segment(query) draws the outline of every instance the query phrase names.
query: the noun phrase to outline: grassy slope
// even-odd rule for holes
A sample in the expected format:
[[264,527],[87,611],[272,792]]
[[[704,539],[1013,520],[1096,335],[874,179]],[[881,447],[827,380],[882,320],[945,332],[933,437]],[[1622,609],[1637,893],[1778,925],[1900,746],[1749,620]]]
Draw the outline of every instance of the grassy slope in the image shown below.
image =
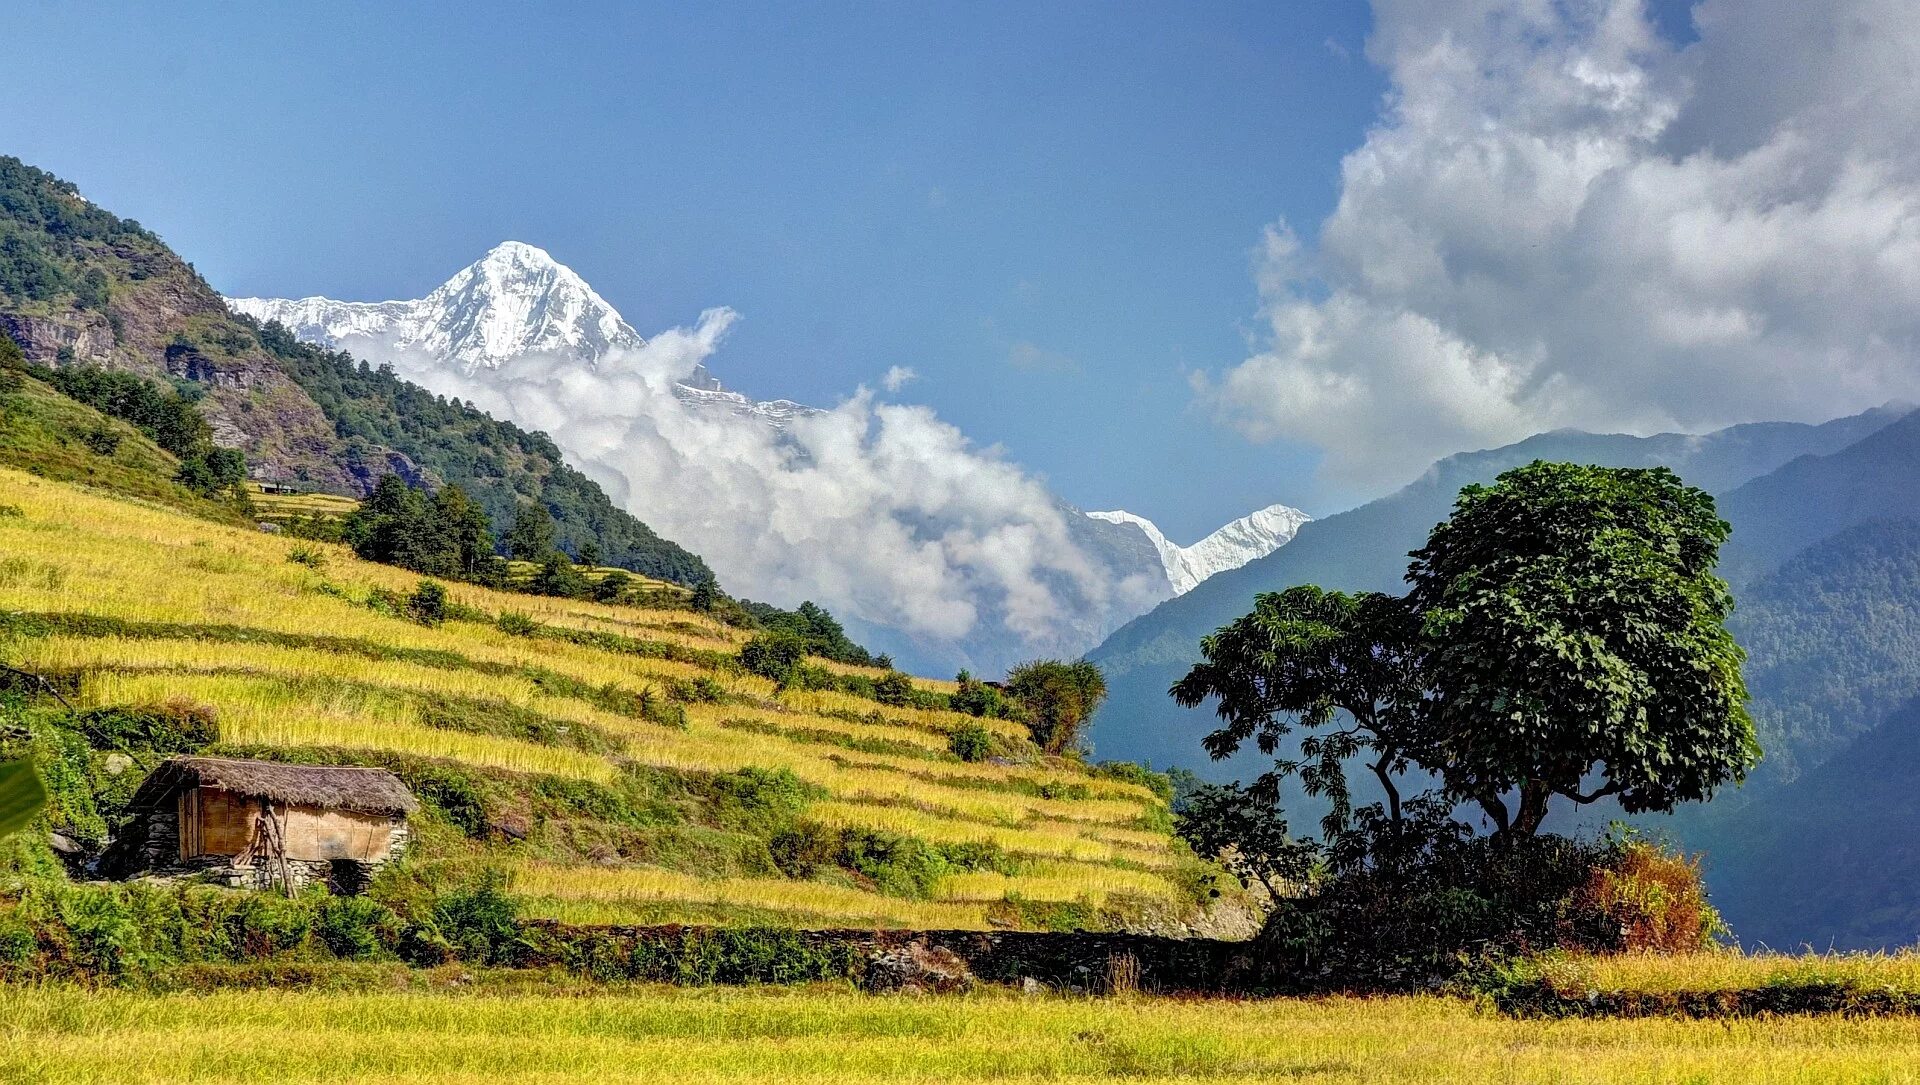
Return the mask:
[[1514,1020],[1480,1012],[1460,1001],[1409,998],[1247,1002],[992,997],[961,1000],[862,996],[831,990],[652,990],[609,998],[465,997],[387,991],[333,994],[261,991],[182,997],[17,988],[0,994],[0,1078],[60,1085],[138,1081],[499,1083],[740,1081],[745,1082],[1064,1081],[1407,1082],[1447,1085],[1647,1082],[1756,1083],[1913,1082],[1920,1062],[1920,1021],[1905,1019],[1782,1018],[1737,1022],[1664,1020]]
[[[74,483],[125,497],[157,502],[212,519],[239,522],[241,516],[230,505],[205,499],[170,481],[180,463],[127,423],[109,418],[31,378],[24,378],[19,392],[0,395],[0,465],[19,468],[45,478]],[[117,446],[105,453],[90,448],[86,438],[102,434],[117,438]]]
[[[0,652],[13,664],[70,676],[83,706],[150,705],[185,699],[214,709],[227,748],[275,757],[388,763],[417,774],[439,758],[481,781],[487,802],[478,826],[431,808],[419,827],[421,860],[506,866],[532,914],[574,921],[760,920],[817,925],[981,926],[1059,921],[1023,902],[1073,902],[1070,921],[1099,923],[1189,911],[1194,863],[1164,832],[1164,808],[1146,791],[1031,752],[1017,726],[993,720],[1016,761],[968,765],[946,753],[947,732],[977,721],[951,713],[889,707],[839,693],[775,693],[767,682],[723,666],[743,634],[685,610],[643,610],[450,586],[451,596],[478,616],[517,611],[542,624],[540,636],[512,636],[484,620],[427,627],[368,606],[375,591],[410,592],[417,576],[355,559],[347,550],[212,523],[0,469],[0,489],[25,515],[0,518],[0,546],[16,569],[0,580],[0,612],[23,612],[0,631]],[[774,827],[726,805],[713,775],[782,768],[803,784],[797,818],[820,825],[884,830],[938,845],[988,843],[1002,853],[997,869],[954,870],[918,894],[830,865],[804,881],[785,877],[768,857]],[[652,722],[633,697],[707,677],[725,693],[720,703],[688,702],[684,729]]]

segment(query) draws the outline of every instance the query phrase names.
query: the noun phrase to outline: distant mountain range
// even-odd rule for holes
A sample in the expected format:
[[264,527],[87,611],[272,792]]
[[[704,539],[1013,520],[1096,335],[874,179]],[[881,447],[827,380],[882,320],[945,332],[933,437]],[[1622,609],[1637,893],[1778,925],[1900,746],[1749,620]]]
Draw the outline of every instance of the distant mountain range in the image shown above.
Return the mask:
[[[511,240],[500,244],[422,299],[367,302],[311,297],[299,299],[228,298],[234,311],[264,323],[278,322],[299,339],[349,351],[368,360],[404,363],[403,372],[437,390],[455,393],[469,381],[507,381],[534,359],[595,369],[620,352],[640,351],[647,343],[582,277],[534,245]],[[1045,647],[1076,655],[1146,605],[1184,593],[1210,577],[1269,554],[1287,543],[1309,516],[1279,503],[1230,523],[1191,546],[1175,545],[1149,519],[1124,511],[1084,513],[1059,500],[1072,539],[1110,583],[1131,585],[1119,607],[1085,615],[1076,638]],[[698,414],[751,418],[783,432],[798,419],[825,413],[822,409],[783,399],[760,401],[730,390],[701,364],[674,385],[674,398]],[[992,671],[1036,651],[1034,645],[1007,643],[996,631],[974,641],[949,660],[935,644],[894,640],[909,659],[932,666],[955,662]],[[577,450],[566,427],[554,427],[553,438],[563,449]],[[712,530],[752,530],[752,525],[716,523]],[[889,643],[885,629],[868,629],[868,636]],[[582,465],[594,471],[590,453],[578,448]]]

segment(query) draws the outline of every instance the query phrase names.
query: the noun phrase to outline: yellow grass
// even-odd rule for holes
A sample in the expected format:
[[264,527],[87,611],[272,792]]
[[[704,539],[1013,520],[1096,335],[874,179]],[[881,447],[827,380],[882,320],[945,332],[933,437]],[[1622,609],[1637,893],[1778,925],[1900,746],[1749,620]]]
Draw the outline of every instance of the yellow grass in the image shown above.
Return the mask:
[[1545,978],[1562,991],[1625,991],[1662,993],[1681,990],[1694,991],[1748,989],[1780,984],[1852,984],[1866,989],[1889,988],[1902,991],[1920,990],[1920,950],[1910,948],[1890,953],[1794,954],[1712,951],[1676,958],[1634,954],[1599,957],[1579,955],[1552,955],[1535,960]]
[[296,690],[264,678],[173,674],[90,674],[80,690],[84,702],[97,705],[142,704],[183,697],[215,707],[223,740],[233,743],[284,746],[335,746],[381,750],[418,756],[452,758],[484,766],[605,781],[617,774],[613,763],[589,754],[493,736],[443,730],[422,725],[413,702],[386,692],[348,687],[326,693]]
[[216,1081],[234,1085],[673,1085],[696,1082],[862,1084],[904,1082],[1289,1082],[1330,1085],[1907,1085],[1920,1081],[1920,1020],[1811,1018],[1743,1020],[1514,1020],[1441,998],[1254,1000],[1091,999],[994,993],[964,998],[859,995],[841,988],[639,989],[588,997],[506,994],[482,997],[425,991],[331,993],[269,990],[163,995],[57,987],[0,989],[0,1080],[57,1085],[153,1085],[160,1082]]
[[971,872],[951,875],[940,880],[932,893],[936,899],[946,901],[996,901],[1015,895],[1034,900],[1057,901],[1087,900],[1097,905],[1114,893],[1170,897],[1176,892],[1166,880],[1149,873],[1096,864],[1053,861],[1037,864],[1018,875],[1007,875],[989,871]]
[[535,900],[641,903],[676,902],[758,909],[790,914],[803,924],[808,917],[832,917],[834,921],[923,928],[985,928],[985,910],[975,905],[902,900],[852,888],[778,878],[701,878],[661,869],[531,865],[513,871],[510,885],[516,893]]

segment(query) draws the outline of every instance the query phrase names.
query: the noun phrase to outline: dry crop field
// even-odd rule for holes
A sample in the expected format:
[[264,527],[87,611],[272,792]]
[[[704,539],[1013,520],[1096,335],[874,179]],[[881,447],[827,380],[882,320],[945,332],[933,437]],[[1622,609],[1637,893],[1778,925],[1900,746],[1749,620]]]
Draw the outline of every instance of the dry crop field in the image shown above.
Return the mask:
[[1170,1081],[1587,1085],[1635,1083],[1895,1083],[1920,1081],[1920,1020],[1786,1017],[1758,1020],[1518,1020],[1443,998],[1210,1001],[1028,997],[1001,993],[937,999],[852,994],[840,988],[648,989],[572,998],[522,994],[231,992],[194,996],[15,987],[0,989],[0,1080],[64,1085],[193,1081],[428,1085],[727,1081],[762,1082]]
[[[638,770],[691,774],[786,769],[810,790],[805,817],[828,825],[885,830],[940,844],[990,844],[1006,857],[997,870],[959,872],[909,899],[823,874],[818,881],[713,870],[698,846],[651,861],[553,862],[503,846],[496,855],[530,916],[592,922],[708,920],[730,907],[766,921],[808,925],[983,927],[1006,902],[1073,902],[1097,909],[1122,896],[1136,909],[1193,899],[1177,887],[1196,861],[1167,834],[1164,804],[1141,785],[1103,776],[1074,761],[1037,756],[1018,725],[942,711],[889,707],[842,692],[787,692],[727,664],[747,634],[687,609],[643,609],[447,585],[462,617],[427,626],[378,603],[414,591],[419,576],[359,560],[347,549],[204,521],[167,508],[0,469],[0,651],[11,665],[63,677],[83,708],[189,703],[213,710],[223,744],[296,756],[331,749],[436,758],[526,780],[605,782]],[[674,685],[696,682],[711,696],[684,704],[684,724],[621,709],[623,695],[662,699]],[[948,751],[953,730],[984,724],[1013,756],[970,764]],[[449,723],[448,704],[480,707]]]

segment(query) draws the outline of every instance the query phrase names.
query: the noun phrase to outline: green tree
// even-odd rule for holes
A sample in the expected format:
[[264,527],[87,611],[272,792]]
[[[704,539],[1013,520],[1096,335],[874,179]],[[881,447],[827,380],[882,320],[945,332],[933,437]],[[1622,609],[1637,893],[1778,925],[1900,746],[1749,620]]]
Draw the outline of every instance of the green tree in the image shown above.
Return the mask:
[[1680,802],[1703,800],[1724,783],[1741,780],[1760,758],[1740,667],[1745,656],[1724,626],[1733,598],[1713,567],[1731,528],[1718,517],[1712,497],[1664,469],[1605,468],[1538,461],[1502,474],[1493,485],[1464,488],[1449,520],[1437,526],[1409,565],[1410,603],[1421,616],[1427,649],[1429,763],[1441,769],[1450,798],[1478,803],[1502,833],[1535,834],[1556,795],[1582,805],[1613,795],[1627,812],[1668,811]]
[[1318,852],[1312,844],[1292,837],[1276,803],[1236,784],[1221,785],[1201,784],[1185,795],[1175,821],[1177,834],[1199,855],[1219,861],[1244,881],[1258,881],[1274,900],[1295,893],[1311,876]]
[[1189,707],[1214,697],[1225,724],[1206,739],[1213,757],[1227,757],[1251,737],[1264,753],[1277,754],[1292,726],[1307,729],[1298,758],[1281,757],[1261,782],[1265,798],[1277,793],[1276,778],[1297,771],[1309,791],[1330,796],[1329,840],[1348,825],[1343,761],[1361,755],[1386,792],[1388,813],[1363,820],[1398,831],[1404,810],[1397,779],[1411,765],[1439,779],[1439,795],[1419,800],[1421,826],[1432,829],[1436,805],[1477,803],[1502,835],[1536,835],[1555,796],[1581,805],[1614,796],[1628,812],[1667,810],[1742,777],[1759,759],[1741,673],[1742,653],[1724,626],[1732,598],[1712,569],[1728,530],[1709,497],[1664,469],[1623,469],[1536,462],[1462,491],[1453,514],[1412,557],[1406,599],[1369,593],[1349,597],[1307,586],[1257,597],[1254,611],[1203,640],[1201,661],[1170,692]]
[[1346,829],[1353,809],[1344,763],[1360,755],[1382,791],[1390,824],[1400,826],[1403,814],[1399,779],[1419,742],[1423,686],[1419,621],[1403,599],[1378,593],[1346,594],[1302,586],[1256,596],[1254,610],[1201,640],[1202,659],[1170,691],[1176,702],[1192,709],[1213,698],[1224,725],[1204,738],[1205,747],[1216,760],[1231,755],[1250,739],[1269,756],[1281,750],[1282,741],[1296,726],[1309,732],[1298,745],[1298,757],[1284,757],[1255,783],[1254,791],[1267,803],[1277,803],[1280,778],[1298,773],[1306,793],[1328,799],[1329,811],[1322,825],[1330,837]]
[[701,577],[694,586],[690,600],[690,605],[693,610],[703,613],[711,613],[719,602],[719,592],[717,582],[713,576],[707,575]]
[[1107,693],[1104,675],[1096,664],[1086,661],[1037,660],[1019,665],[1008,673],[1006,693],[1020,703],[1027,713],[1027,725],[1035,743],[1048,753],[1059,754],[1079,747],[1087,724]]
[[434,495],[432,506],[433,529],[441,536],[440,544],[449,556],[454,569],[449,575],[469,580],[488,582],[499,579],[491,524],[485,508],[473,500],[459,485],[447,485]]
[[564,553],[558,550],[550,550],[536,575],[529,584],[529,590],[537,594],[570,598],[579,598],[590,594],[590,584],[582,573]]
[[805,639],[791,632],[775,631],[757,636],[747,642],[739,651],[738,658],[743,668],[750,672],[768,678],[783,687],[790,680],[795,668],[808,656]]
[[556,529],[552,516],[545,506],[536,502],[527,502],[519,505],[514,521],[502,538],[503,547],[509,556],[516,559],[542,563],[554,549]]

